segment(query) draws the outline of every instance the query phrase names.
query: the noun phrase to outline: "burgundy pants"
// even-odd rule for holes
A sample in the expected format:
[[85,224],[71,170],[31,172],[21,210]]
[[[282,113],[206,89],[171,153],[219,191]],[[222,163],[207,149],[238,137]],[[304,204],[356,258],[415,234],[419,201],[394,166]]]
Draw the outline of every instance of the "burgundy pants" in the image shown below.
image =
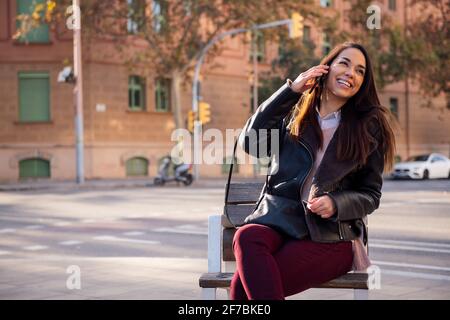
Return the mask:
[[233,300],[261,300],[265,299],[280,300],[286,297],[331,280],[344,274],[351,270],[353,260],[352,245],[351,241],[346,241],[334,243],[320,243],[309,240],[297,240],[285,237],[271,228],[262,225],[248,224],[238,229],[233,240],[233,248],[236,259],[237,268],[231,283],[230,293]]

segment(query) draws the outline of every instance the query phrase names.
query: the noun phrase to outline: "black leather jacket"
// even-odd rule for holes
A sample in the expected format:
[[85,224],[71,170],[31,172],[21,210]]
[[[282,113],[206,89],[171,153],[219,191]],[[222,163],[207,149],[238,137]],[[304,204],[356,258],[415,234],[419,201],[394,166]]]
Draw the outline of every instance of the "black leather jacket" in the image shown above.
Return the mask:
[[[335,134],[330,142],[319,167],[312,181],[311,191],[314,198],[326,194],[332,198],[337,209],[336,214],[330,218],[325,219],[311,212],[303,205],[303,212],[298,212],[305,215],[309,235],[313,241],[322,242],[332,242],[352,240],[363,235],[364,243],[367,243],[367,216],[379,207],[381,195],[382,177],[384,166],[383,154],[379,145],[374,145],[365,165],[359,166],[354,161],[339,161],[336,157],[337,140]],[[261,104],[255,113],[247,122],[239,138],[239,145],[248,153],[257,157],[263,156],[272,152],[270,169],[268,179],[261,195],[265,192],[301,201],[301,190],[314,162],[314,157],[319,146],[319,142],[315,135],[311,126],[305,128],[299,140],[293,139],[287,132],[287,117],[294,105],[298,102],[300,95],[292,90],[285,84],[267,100]],[[272,149],[270,135],[271,129],[278,129],[280,146],[279,157],[275,156],[276,152]],[[371,132],[378,142],[380,141],[378,125]],[[252,128],[257,134],[257,139],[249,139],[252,135]],[[259,129],[267,129],[267,135],[263,132]]]

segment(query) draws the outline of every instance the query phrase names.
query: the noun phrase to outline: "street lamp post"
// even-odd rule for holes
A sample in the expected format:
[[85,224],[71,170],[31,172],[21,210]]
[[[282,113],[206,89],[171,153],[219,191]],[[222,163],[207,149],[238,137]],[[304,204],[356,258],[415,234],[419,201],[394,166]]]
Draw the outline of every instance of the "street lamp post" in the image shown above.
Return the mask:
[[78,184],[84,184],[84,160],[83,115],[83,86],[82,67],[81,44],[81,16],[79,8],[79,0],[73,0],[73,10],[75,21],[75,25],[73,29],[73,39],[74,71],[75,83],[74,92],[75,114],[76,145],[76,180]]
[[[201,67],[203,63],[206,54],[210,47],[214,45],[217,42],[228,36],[246,32],[250,30],[257,30],[271,28],[286,25],[290,25],[292,20],[290,19],[286,19],[284,20],[280,20],[273,22],[258,25],[254,25],[251,29],[241,28],[231,30],[218,35],[211,40],[203,49],[197,62],[195,68],[192,91],[192,111],[198,116],[198,81]],[[201,123],[198,121],[194,121],[194,135],[193,139],[194,155],[194,176],[197,181],[199,180],[200,176],[199,168],[201,156]]]

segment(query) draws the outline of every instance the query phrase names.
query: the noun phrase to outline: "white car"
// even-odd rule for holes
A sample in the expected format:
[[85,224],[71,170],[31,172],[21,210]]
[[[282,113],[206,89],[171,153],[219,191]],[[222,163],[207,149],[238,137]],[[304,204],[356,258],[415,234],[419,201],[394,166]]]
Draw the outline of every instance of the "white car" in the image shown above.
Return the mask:
[[400,162],[394,165],[394,169],[391,175],[392,178],[405,178],[418,179],[441,178],[450,178],[450,159],[441,154],[435,153],[430,154],[422,155],[412,157],[404,162]]

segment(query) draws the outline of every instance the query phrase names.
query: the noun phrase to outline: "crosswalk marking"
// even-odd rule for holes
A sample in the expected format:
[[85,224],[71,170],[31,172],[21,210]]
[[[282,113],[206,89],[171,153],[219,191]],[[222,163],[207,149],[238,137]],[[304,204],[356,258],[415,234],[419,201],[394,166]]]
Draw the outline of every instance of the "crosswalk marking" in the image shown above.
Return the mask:
[[84,219],[79,222],[84,223],[94,223],[97,221],[93,219]]
[[391,244],[408,245],[416,246],[435,247],[446,248],[450,248],[450,244],[442,243],[431,242],[411,241],[394,240],[380,239],[374,239],[370,242],[379,243],[387,243]]
[[43,250],[48,248],[47,246],[37,245],[32,245],[34,246],[29,246],[23,247],[23,249],[33,251]]
[[442,275],[438,274],[422,273],[415,272],[401,271],[384,269],[380,269],[382,274],[393,275],[408,277],[415,278],[433,280],[439,280],[450,281],[450,276]]
[[16,231],[16,229],[10,228],[6,228],[4,229],[0,229],[0,234],[11,233],[17,232]]
[[80,244],[84,243],[82,241],[72,240],[67,240],[69,241],[65,241],[59,242],[60,245],[69,246]]
[[450,250],[442,249],[427,248],[419,247],[407,246],[399,245],[379,244],[373,243],[369,243],[369,247],[372,248],[394,249],[400,250],[411,251],[413,251],[432,252],[437,253],[450,253]]
[[31,230],[36,230],[44,228],[44,226],[40,225],[31,225],[24,227],[24,229]]
[[59,227],[60,226],[68,226],[72,224],[73,223],[63,221],[61,222],[57,222],[52,225],[57,226]]
[[165,233],[163,232],[172,233],[188,234],[199,235],[206,235],[208,234],[207,230],[203,229],[193,230],[178,228],[174,227],[176,228],[161,228],[151,229],[153,230],[151,231]]
[[143,240],[136,239],[122,238],[116,237],[114,236],[105,235],[101,236],[93,237],[94,240],[107,241],[126,242],[135,243],[150,244],[154,245],[156,244],[160,244],[160,242],[159,241]]
[[122,233],[122,235],[129,236],[138,236],[143,235],[146,233],[139,231],[129,231],[131,232],[126,232]]
[[371,262],[375,265],[384,266],[393,266],[407,268],[431,270],[441,271],[450,272],[450,268],[446,267],[435,266],[429,265],[416,264],[402,263],[393,262],[383,261],[372,260]]

